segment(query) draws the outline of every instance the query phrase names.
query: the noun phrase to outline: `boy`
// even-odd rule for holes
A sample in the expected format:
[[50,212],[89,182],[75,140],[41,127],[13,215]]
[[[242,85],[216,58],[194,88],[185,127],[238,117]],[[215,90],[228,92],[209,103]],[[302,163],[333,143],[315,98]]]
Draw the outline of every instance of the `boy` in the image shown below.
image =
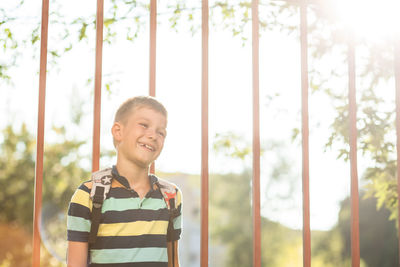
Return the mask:
[[117,161],[115,166],[110,170],[112,178],[111,187],[101,209],[101,217],[97,235],[94,245],[88,243],[91,226],[91,211],[93,207],[90,196],[93,180],[83,183],[77,190],[71,200],[68,212],[68,244],[67,261],[68,267],[81,267],[86,266],[89,258],[91,267],[116,267],[120,266],[160,267],[179,267],[177,240],[181,237],[181,191],[173,184],[176,195],[176,203],[179,215],[173,219],[173,225],[168,227],[169,211],[160,189],[159,179],[153,175],[149,175],[149,167],[161,153],[166,135],[167,119],[167,112],[163,105],[154,98],[150,97],[135,97],[129,99],[121,105],[116,113],[113,126],[111,130],[115,147],[117,152]]

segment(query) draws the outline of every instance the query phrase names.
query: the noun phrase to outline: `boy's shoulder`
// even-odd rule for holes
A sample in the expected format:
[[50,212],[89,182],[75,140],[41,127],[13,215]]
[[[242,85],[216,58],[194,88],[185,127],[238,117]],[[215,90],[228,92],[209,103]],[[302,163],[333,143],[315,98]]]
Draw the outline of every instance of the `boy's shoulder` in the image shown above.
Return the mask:
[[153,174],[150,175],[155,177],[157,182],[163,187],[177,189],[179,189],[177,185],[169,180],[162,178],[159,177]]
[[87,179],[86,177],[84,182],[80,182],[82,183],[78,186],[77,190],[89,191],[89,193],[92,187],[92,183],[91,179]]
[[180,196],[182,193],[178,185],[171,181],[154,175],[155,174],[151,174],[151,176],[154,176],[157,180],[157,186],[161,189],[159,190],[165,191],[168,193]]

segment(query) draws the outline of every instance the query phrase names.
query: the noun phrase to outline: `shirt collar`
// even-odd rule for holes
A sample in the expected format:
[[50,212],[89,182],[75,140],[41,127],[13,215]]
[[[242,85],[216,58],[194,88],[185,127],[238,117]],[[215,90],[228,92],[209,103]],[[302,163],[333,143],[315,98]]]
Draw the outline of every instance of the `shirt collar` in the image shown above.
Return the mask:
[[[112,175],[114,179],[115,179],[126,188],[131,189],[131,188],[127,179],[119,174],[117,169],[115,165],[113,165],[112,170]],[[155,175],[151,174],[148,175],[149,179],[151,191],[155,190],[155,184],[157,183],[158,179]]]

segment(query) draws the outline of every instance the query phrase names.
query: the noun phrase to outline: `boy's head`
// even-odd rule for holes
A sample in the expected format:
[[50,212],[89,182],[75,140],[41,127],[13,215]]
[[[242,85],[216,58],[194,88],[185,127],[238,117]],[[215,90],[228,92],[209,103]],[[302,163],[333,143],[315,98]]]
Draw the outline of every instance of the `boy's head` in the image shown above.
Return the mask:
[[118,109],[115,115],[114,122],[119,122],[124,124],[132,111],[134,111],[134,108],[141,107],[145,107],[155,110],[153,111],[157,111],[162,114],[167,118],[167,111],[163,105],[157,100],[153,97],[149,96],[136,96],[138,97],[133,97],[128,99],[123,103],[121,105]]
[[[167,111],[163,104],[153,97],[149,96],[138,96],[127,99],[124,103],[121,104],[116,113],[114,119],[114,124],[117,122],[124,125],[127,123],[128,119],[133,113],[136,109],[146,107],[158,112],[167,118]],[[113,137],[114,148],[117,144],[115,138]]]
[[111,130],[112,132],[114,144],[118,152],[118,160],[125,162],[129,162],[144,168],[149,166],[161,153],[166,135],[167,119],[167,112],[164,106],[153,97],[145,96],[140,96],[129,99],[122,104],[117,111],[115,116],[114,123]]

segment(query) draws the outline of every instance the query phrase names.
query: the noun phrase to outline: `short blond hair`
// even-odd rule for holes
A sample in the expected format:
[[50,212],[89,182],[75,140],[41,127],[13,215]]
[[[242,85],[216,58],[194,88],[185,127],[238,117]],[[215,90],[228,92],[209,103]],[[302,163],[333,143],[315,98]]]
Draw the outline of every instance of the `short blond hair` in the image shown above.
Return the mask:
[[[136,108],[142,107],[146,107],[158,112],[165,116],[167,119],[167,111],[163,104],[156,99],[156,98],[149,96],[138,96],[127,99],[124,103],[121,104],[116,113],[114,119],[114,123],[119,122],[123,124],[125,124],[128,118],[132,111]],[[113,139],[114,147],[116,147],[116,142],[114,138]]]

